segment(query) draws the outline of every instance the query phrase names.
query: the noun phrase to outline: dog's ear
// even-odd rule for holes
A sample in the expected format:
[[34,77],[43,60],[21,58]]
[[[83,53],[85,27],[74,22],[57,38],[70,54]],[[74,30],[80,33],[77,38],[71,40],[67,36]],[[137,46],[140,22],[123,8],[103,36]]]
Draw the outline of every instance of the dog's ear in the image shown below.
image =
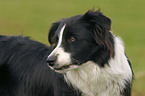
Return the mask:
[[48,40],[50,44],[53,44],[55,42],[54,39],[54,38],[56,31],[57,30],[60,23],[60,21],[58,22],[53,23],[49,31],[48,36]]
[[82,16],[83,22],[84,20],[87,24],[88,28],[91,28],[89,29],[93,32],[94,36],[94,39],[98,45],[103,47],[104,49],[109,51],[109,55],[112,56],[114,55],[114,51],[113,53],[114,48],[113,43],[114,43],[113,38],[113,36],[111,32],[110,33],[111,27],[111,20],[107,17],[103,15],[100,11],[95,11],[91,10],[89,11]]
[[111,20],[107,17],[102,14],[99,10],[97,11],[90,10],[84,14],[82,18],[84,18],[82,19],[89,23],[93,25],[93,26],[97,25],[104,28],[108,30],[111,30]]

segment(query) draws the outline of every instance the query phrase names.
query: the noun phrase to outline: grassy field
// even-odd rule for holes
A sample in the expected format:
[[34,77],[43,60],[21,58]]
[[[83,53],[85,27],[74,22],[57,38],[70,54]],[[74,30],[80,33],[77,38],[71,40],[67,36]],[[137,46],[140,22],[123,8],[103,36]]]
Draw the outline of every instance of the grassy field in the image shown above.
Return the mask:
[[7,35],[19,35],[30,36],[32,39],[37,40],[46,44],[48,44],[47,39],[48,31],[50,27],[51,23],[61,19],[62,18],[85,13],[87,10],[92,9],[98,9],[100,8],[103,13],[112,19],[112,29],[113,33],[120,36],[124,40],[126,49],[126,52],[128,56],[131,60],[133,69],[135,74],[135,79],[133,83],[132,96],[145,96],[145,42],[145,0],[0,0],[0,34]]

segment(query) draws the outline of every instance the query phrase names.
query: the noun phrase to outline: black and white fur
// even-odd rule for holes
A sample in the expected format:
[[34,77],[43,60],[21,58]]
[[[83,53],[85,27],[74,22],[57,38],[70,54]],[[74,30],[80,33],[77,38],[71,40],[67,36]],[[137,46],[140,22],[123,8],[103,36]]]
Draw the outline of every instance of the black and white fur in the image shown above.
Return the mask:
[[111,31],[111,20],[107,17],[103,15],[100,11],[89,11],[83,15],[79,15],[64,19],[53,24],[53,25],[50,30],[49,37],[49,41],[50,43],[55,45],[55,47],[48,57],[47,60],[49,67],[57,72],[62,73],[64,74],[65,80],[68,84],[72,85],[75,89],[80,91],[83,94],[80,96],[130,96],[131,94],[131,90],[133,74],[132,71],[129,61],[125,54],[124,47],[122,40],[118,37],[114,36]]

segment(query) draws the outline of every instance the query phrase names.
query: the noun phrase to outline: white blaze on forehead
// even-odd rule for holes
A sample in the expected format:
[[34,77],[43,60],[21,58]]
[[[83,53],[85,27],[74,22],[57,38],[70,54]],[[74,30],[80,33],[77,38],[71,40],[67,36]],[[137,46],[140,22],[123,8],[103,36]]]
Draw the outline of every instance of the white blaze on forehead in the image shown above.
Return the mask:
[[57,56],[56,64],[58,64],[54,66],[56,67],[60,67],[64,65],[69,65],[71,63],[70,54],[70,53],[64,51],[64,49],[61,45],[62,43],[63,35],[66,25],[64,25],[61,29],[59,34],[59,38],[58,43],[56,47],[50,54],[48,57],[48,58],[53,55],[56,56]]
[[52,54],[53,56],[53,54],[55,51],[55,49],[56,51],[58,47],[60,47],[62,40],[63,33],[66,25],[64,25],[61,29],[59,36],[58,44],[57,44],[56,48],[52,51],[48,57],[49,58]]

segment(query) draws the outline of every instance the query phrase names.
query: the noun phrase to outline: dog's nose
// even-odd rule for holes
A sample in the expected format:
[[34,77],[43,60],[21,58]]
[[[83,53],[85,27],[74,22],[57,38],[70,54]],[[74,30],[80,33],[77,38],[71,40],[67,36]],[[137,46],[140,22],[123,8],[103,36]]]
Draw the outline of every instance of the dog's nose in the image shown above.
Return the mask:
[[46,59],[48,60],[46,60],[49,65],[50,66],[54,66],[56,59],[56,57],[55,56],[51,56]]

